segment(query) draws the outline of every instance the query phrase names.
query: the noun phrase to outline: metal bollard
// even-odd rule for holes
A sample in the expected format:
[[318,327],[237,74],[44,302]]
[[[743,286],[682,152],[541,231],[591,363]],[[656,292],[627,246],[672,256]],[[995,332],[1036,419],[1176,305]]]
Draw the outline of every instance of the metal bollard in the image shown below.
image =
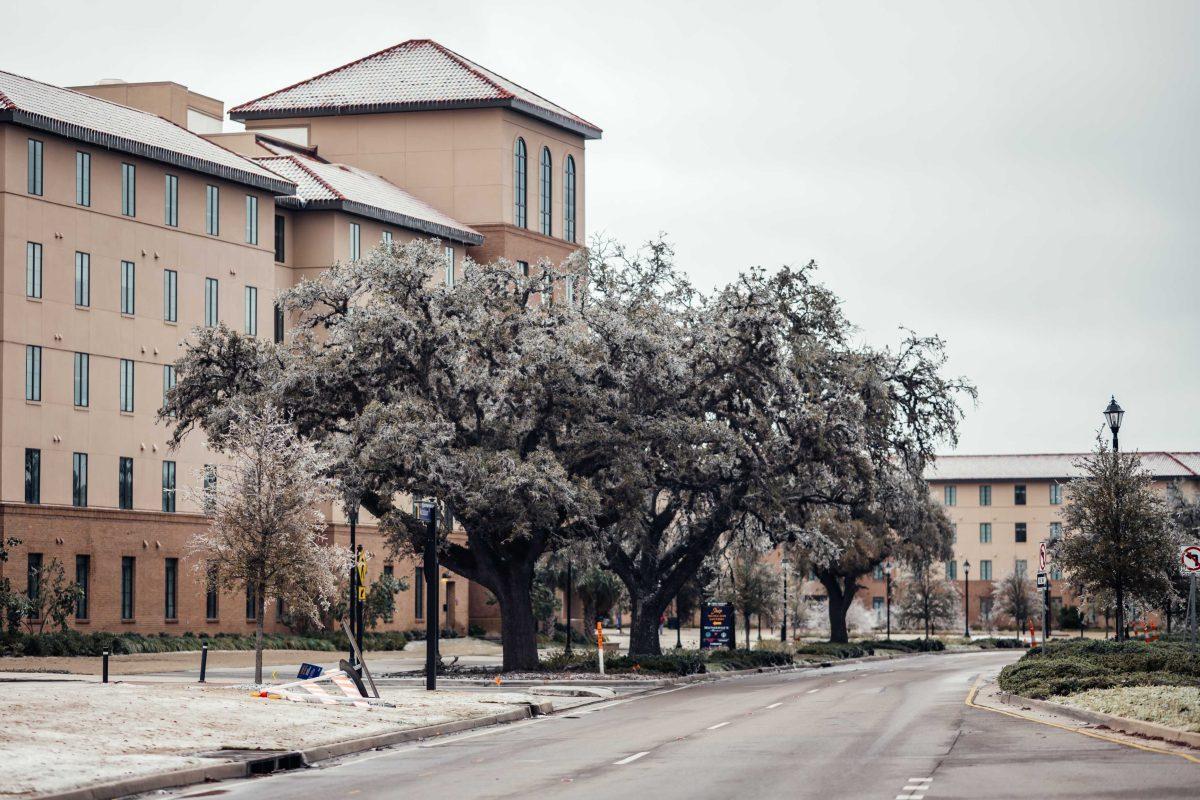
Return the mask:
[[200,672],[199,683],[205,683],[206,668],[208,649],[207,644],[202,644],[200,668]]
[[102,653],[102,683],[109,683],[109,651],[105,649]]

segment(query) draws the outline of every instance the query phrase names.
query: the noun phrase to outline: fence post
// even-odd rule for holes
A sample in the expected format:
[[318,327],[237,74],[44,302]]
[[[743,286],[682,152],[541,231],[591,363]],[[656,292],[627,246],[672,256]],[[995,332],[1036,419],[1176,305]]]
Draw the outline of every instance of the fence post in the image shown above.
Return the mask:
[[206,676],[206,667],[208,651],[207,643],[202,644],[199,682],[204,684]]
[[109,651],[105,649],[102,653],[102,682],[106,684],[109,682]]

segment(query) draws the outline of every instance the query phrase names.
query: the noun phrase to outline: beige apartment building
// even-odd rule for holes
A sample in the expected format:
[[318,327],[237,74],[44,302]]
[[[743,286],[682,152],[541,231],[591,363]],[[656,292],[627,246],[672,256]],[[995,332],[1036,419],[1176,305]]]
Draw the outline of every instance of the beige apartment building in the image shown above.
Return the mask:
[[[969,565],[971,626],[997,622],[993,592],[998,583],[1016,571],[1032,578],[1039,569],[1039,544],[1062,536],[1066,484],[1081,473],[1076,464],[1084,454],[1034,454],[1026,455],[941,455],[926,474],[935,499],[942,504],[955,526],[954,558],[943,566],[946,574],[964,591]],[[1156,452],[1142,452],[1142,466],[1152,474],[1159,489],[1177,481],[1189,495],[1200,489],[1200,452]],[[1051,583],[1051,607],[1056,611],[1063,603],[1072,604],[1074,600],[1064,584],[1062,571],[1051,561],[1047,567]]]
[[[465,260],[562,261],[584,238],[584,144],[602,132],[581,118],[434,42],[414,39],[236,107],[230,113],[247,131],[222,134],[223,103],[171,82],[130,84],[114,81],[65,89],[0,71],[0,261],[3,289],[0,311],[0,534],[22,540],[3,569],[15,584],[37,593],[39,572],[55,560],[87,591],[72,621],[80,630],[240,632],[255,625],[247,598],[208,593],[186,556],[187,539],[206,522],[186,492],[218,458],[195,433],[175,452],[167,448],[169,430],[155,420],[183,343],[195,326],[222,324],[281,342],[288,324],[274,304],[278,292],[338,261],[360,259],[380,244],[433,237],[446,249],[445,283],[453,285]],[[371,519],[364,519],[357,535],[372,556],[372,578],[385,570],[409,579],[388,629],[424,625],[423,590],[414,560],[392,560]],[[469,622],[499,627],[485,593],[449,573],[443,574],[442,626],[465,630]],[[331,541],[345,545],[349,532],[341,508],[328,508]],[[283,627],[278,608],[266,622],[271,630]]]

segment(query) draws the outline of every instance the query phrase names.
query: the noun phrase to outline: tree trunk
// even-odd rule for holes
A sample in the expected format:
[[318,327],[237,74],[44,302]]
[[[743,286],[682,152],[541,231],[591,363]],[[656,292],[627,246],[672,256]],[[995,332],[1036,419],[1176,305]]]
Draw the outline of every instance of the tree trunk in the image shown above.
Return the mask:
[[855,579],[847,579],[847,586],[843,587],[836,576],[824,576],[818,575],[827,593],[828,601],[828,613],[830,625],[830,641],[836,643],[848,643],[849,635],[846,620],[848,611],[853,601],[854,595],[858,588]]
[[260,585],[255,589],[256,593],[254,601],[256,606],[256,613],[255,674],[254,680],[256,684],[262,684],[262,677],[263,667],[262,663],[265,605],[265,597]]
[[745,635],[746,649],[751,650],[750,639],[750,633],[751,629],[750,622],[751,615],[748,613],[744,613]]
[[629,650],[631,655],[661,655],[661,643],[658,628],[658,621],[662,613],[662,609],[647,608],[644,604],[634,603],[631,612],[631,618],[629,626],[630,638]]
[[1126,626],[1124,600],[1124,590],[1123,583],[1118,581],[1116,588],[1116,619],[1117,641],[1122,642],[1126,640]]
[[527,581],[523,582],[521,577],[515,576],[500,585],[495,595],[500,609],[502,638],[503,671],[536,671],[540,665],[537,642],[537,624],[534,616],[530,588]]

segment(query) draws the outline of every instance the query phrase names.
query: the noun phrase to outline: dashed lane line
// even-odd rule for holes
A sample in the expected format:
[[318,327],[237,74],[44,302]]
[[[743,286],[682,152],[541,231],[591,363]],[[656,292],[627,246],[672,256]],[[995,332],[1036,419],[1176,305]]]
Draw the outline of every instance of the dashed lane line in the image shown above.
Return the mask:
[[721,728],[730,724],[729,720],[708,727],[707,730],[715,730]]
[[811,689],[806,692],[806,694],[811,694],[815,693],[819,691],[819,689]]
[[909,778],[907,783],[903,788],[903,793],[896,796],[895,800],[923,800],[926,792],[928,792],[932,778],[925,777],[923,778]]
[[642,751],[612,763],[615,765],[625,765],[633,762],[648,754],[651,751]]
[[776,703],[769,705],[764,708],[768,709],[773,709],[778,707],[782,705],[782,702],[776,702]]

